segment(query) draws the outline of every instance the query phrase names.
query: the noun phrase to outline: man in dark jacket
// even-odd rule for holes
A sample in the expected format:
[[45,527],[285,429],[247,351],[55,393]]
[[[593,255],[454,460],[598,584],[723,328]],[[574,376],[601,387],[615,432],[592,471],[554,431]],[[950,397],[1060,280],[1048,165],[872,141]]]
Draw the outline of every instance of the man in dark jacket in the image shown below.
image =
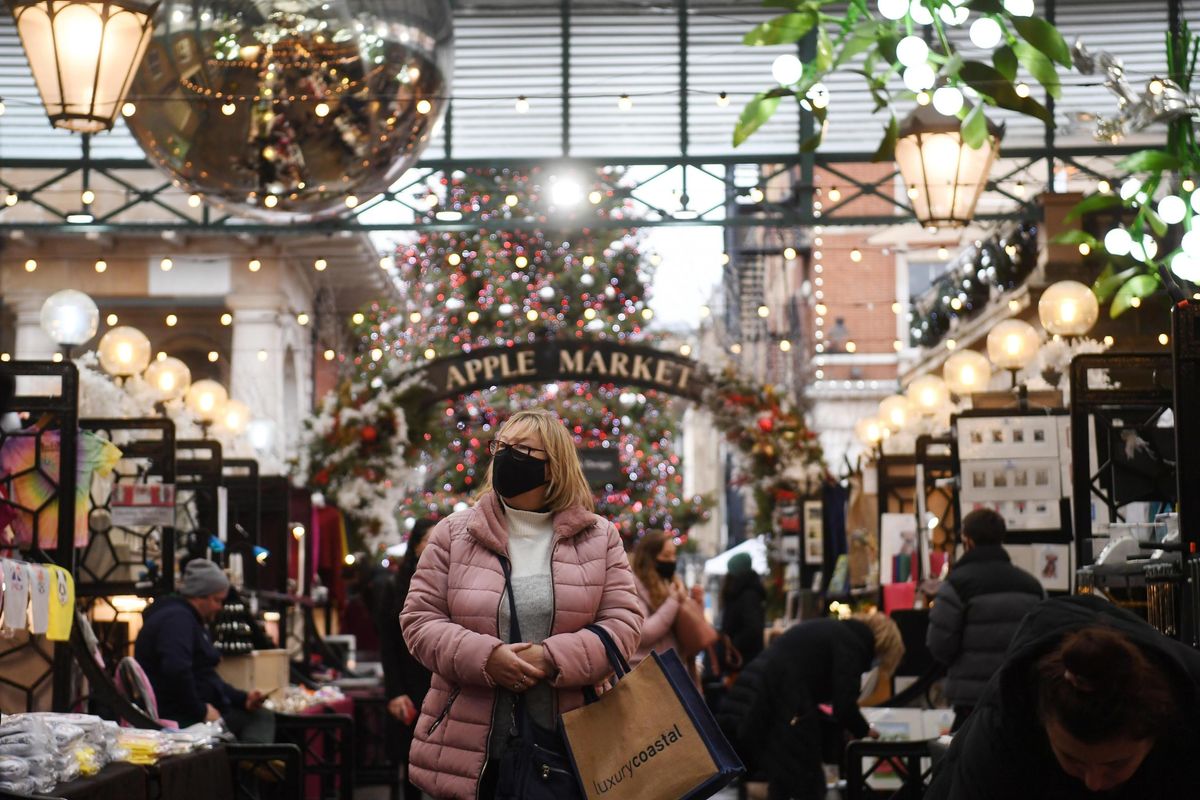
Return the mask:
[[213,620],[221,609],[230,588],[228,579],[216,564],[206,559],[196,559],[188,563],[179,588],[180,594],[159,598],[143,612],[144,623],[135,643],[135,657],[145,672],[154,690],[161,718],[173,720],[183,728],[201,721],[213,721],[224,718],[233,732],[241,736],[249,716],[261,708],[266,697],[257,690],[247,693],[230,686],[217,673],[220,654],[210,641],[206,625]]
[[[1200,797],[1200,682],[1200,652],[1166,637],[1129,612],[1093,595],[1047,600],[1026,617],[1012,643],[1010,655],[984,693],[973,714],[955,738],[923,800],[1077,800],[1102,797],[1111,800],[1169,800]],[[1080,779],[1069,774],[1056,754],[1046,722],[1039,718],[1038,662],[1074,631],[1097,626],[1118,632],[1142,651],[1163,673],[1179,706],[1174,725],[1165,725],[1133,774],[1119,786],[1090,792]],[[1103,731],[1094,731],[1108,759],[1120,754],[1109,746]],[[1098,716],[1112,715],[1112,703],[1101,703]],[[1122,732],[1113,730],[1112,737],[1119,740]],[[1069,762],[1072,772],[1078,766]]]
[[1043,587],[1036,578],[1012,564],[1003,546],[1006,529],[1003,518],[992,509],[976,509],[963,518],[962,533],[966,552],[954,566],[936,596],[930,612],[927,644],[933,656],[948,667],[945,691],[948,702],[956,712],[953,730],[958,730],[980,698],[986,685],[1002,664],[1008,647],[1022,620],[1046,596]]

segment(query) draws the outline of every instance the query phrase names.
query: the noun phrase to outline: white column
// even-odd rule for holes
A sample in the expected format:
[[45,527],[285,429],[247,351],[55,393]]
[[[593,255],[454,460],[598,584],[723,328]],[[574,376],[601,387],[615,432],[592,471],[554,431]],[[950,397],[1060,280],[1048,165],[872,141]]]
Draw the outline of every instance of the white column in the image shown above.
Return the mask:
[[271,471],[271,462],[280,462],[284,452],[281,427],[284,416],[283,396],[284,378],[284,337],[281,325],[282,311],[279,307],[239,307],[235,305],[233,313],[231,368],[229,392],[231,397],[245,403],[250,408],[251,426],[247,433],[259,456],[264,471]]
[[713,556],[725,549],[721,534],[723,527],[720,511],[724,484],[722,480],[721,437],[715,428],[711,413],[702,407],[692,406],[685,412],[683,422],[683,493],[686,498],[696,495],[710,495],[716,502],[709,520],[694,526],[688,536],[696,540],[699,550],[707,557]]
[[56,344],[43,331],[40,324],[40,310],[48,294],[41,292],[13,292],[5,300],[14,313],[15,321],[14,351],[13,358],[19,360],[48,360],[57,350]]

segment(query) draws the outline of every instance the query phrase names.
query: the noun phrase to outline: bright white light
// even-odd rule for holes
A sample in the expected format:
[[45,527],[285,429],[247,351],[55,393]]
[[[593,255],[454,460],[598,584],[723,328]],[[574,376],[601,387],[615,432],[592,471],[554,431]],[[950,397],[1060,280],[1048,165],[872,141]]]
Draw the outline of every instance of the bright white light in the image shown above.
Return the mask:
[[1128,200],[1136,196],[1142,190],[1142,183],[1135,178],[1128,178],[1122,185],[1120,191],[1120,195],[1123,200]]
[[795,54],[782,54],[775,59],[771,68],[773,78],[781,85],[788,86],[798,83],[803,76],[803,64]]
[[989,17],[981,17],[972,24],[969,30],[970,39],[975,46],[987,50],[994,49],[1000,42],[1002,38],[1002,30],[999,24],[993,19]]
[[1155,257],[1157,250],[1157,243],[1150,235],[1145,235],[1141,242],[1134,241],[1130,243],[1129,255],[1136,260],[1140,262],[1144,262]]
[[1168,195],[1160,200],[1158,206],[1158,213],[1162,220],[1168,224],[1176,224],[1182,221],[1186,217],[1187,206],[1183,200],[1179,197],[1174,195]]
[[560,178],[552,183],[551,194],[552,201],[555,206],[575,206],[583,200],[583,192],[578,182],[570,178]]
[[925,63],[928,59],[929,49],[927,44],[922,38],[915,36],[907,36],[899,41],[896,48],[897,60],[906,67],[910,67]]
[[1120,256],[1129,254],[1132,244],[1132,238],[1127,230],[1123,228],[1114,228],[1107,233],[1104,238],[1105,249],[1112,255]]
[[933,95],[933,104],[936,110],[940,113],[947,116],[954,116],[961,110],[964,104],[964,98],[960,90],[954,87],[945,86],[937,89]]
[[878,5],[879,13],[885,18],[891,20],[900,20],[906,15],[909,9],[909,0],[878,0]]
[[1034,11],[1034,0],[1004,0],[1004,7],[1013,17],[1029,17],[1033,15]]
[[932,88],[936,80],[936,76],[934,71],[931,66],[926,63],[910,67],[904,70],[903,80],[907,88],[914,92],[918,92]]
[[1200,282],[1200,259],[1195,258],[1190,254],[1186,252],[1180,252],[1175,255],[1171,262],[1171,269],[1179,277],[1192,282]]
[[930,11],[924,5],[922,0],[911,0],[909,12],[914,22],[921,25],[929,25],[933,23],[933,17]]
[[1190,204],[1194,212],[1200,214],[1200,191],[1199,191],[1192,194],[1190,200]]

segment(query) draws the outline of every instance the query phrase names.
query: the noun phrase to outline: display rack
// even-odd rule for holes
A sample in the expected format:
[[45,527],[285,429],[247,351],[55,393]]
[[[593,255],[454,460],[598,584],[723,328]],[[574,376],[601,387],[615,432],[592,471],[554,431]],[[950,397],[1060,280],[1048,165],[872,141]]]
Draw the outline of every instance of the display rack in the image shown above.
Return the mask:
[[[21,429],[8,431],[0,429],[0,452],[11,453],[15,449],[33,448],[34,459],[30,465],[12,469],[0,469],[0,492],[4,493],[1,507],[20,516],[33,534],[28,546],[9,545],[7,549],[18,551],[20,557],[30,562],[55,564],[75,575],[75,505],[78,444],[78,371],[73,363],[15,361],[0,363],[0,372],[16,379],[16,392],[9,410],[21,416]],[[36,710],[49,682],[52,710],[65,711],[71,695],[71,654],[66,642],[49,644],[39,637],[22,633],[9,640],[14,643],[0,649],[0,685],[23,696],[26,710]],[[50,525],[50,514],[57,514],[57,521],[49,530],[51,541],[42,540],[43,524]],[[57,469],[45,456],[58,449]],[[37,491],[25,491],[23,487],[34,485]]]

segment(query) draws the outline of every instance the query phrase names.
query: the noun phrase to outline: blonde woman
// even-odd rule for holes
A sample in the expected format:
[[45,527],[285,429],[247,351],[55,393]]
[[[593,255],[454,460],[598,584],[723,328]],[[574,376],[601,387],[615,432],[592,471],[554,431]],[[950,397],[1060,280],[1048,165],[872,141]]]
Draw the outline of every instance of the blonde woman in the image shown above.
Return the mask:
[[637,652],[630,662],[634,667],[653,652],[663,653],[677,646],[673,628],[682,603],[689,601],[688,593],[682,581],[676,574],[677,547],[669,534],[660,530],[652,530],[643,535],[633,551],[632,564],[637,586],[638,598],[645,616],[641,640]]
[[[582,628],[595,622],[607,631],[626,658],[636,651],[643,620],[629,564],[615,526],[593,512],[594,504],[569,433],[557,415],[541,409],[518,412],[500,427],[488,448],[493,458],[473,507],[447,517],[435,527],[415,573],[401,617],[401,628],[414,657],[433,672],[431,688],[422,706],[409,759],[411,781],[435,798],[493,798],[498,764],[508,745],[515,700],[522,694],[530,720],[545,731],[554,731],[557,714],[582,705],[582,688],[601,682],[610,670],[601,639]],[[522,642],[509,642],[510,612],[505,589],[508,566]]]
[[879,736],[863,718],[858,706],[863,675],[876,665],[881,675],[893,676],[905,650],[898,627],[887,615],[869,612],[846,620],[816,619],[795,625],[776,638],[765,651],[744,668],[720,708],[717,719],[751,772],[765,770],[768,778],[768,797],[821,800],[826,796],[819,706],[829,704],[842,728],[856,738]]

